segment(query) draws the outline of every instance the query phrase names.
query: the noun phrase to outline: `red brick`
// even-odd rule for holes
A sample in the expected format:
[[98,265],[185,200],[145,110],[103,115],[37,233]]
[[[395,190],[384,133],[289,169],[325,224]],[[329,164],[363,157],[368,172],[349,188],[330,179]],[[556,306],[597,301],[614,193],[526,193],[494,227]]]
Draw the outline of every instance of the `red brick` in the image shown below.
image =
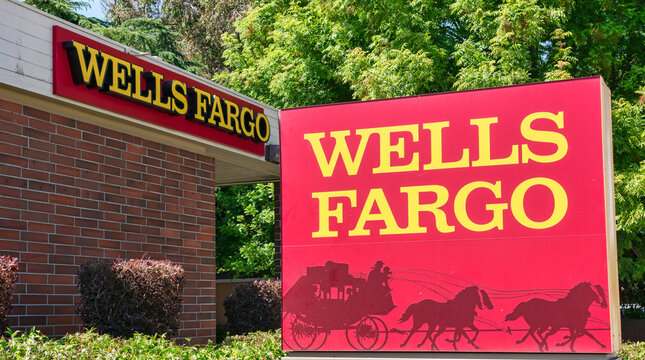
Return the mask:
[[[42,130],[51,133],[51,132],[55,132],[56,128],[56,125],[51,123],[51,122],[37,119],[33,118],[29,118],[29,127]],[[49,116],[47,116],[47,120],[49,119]]]
[[46,254],[36,253],[26,252],[21,254],[20,261],[28,263],[49,263],[48,260],[48,255]]
[[75,179],[72,177],[55,174],[50,174],[50,181],[53,183],[64,185],[69,185],[73,186],[75,183]]
[[58,285],[54,287],[54,292],[57,294],[78,294],[78,287],[75,285]]
[[73,304],[74,302],[74,297],[71,295],[48,295],[48,304]]
[[46,192],[42,192],[27,190],[23,189],[21,193],[23,199],[36,201],[45,202],[49,201],[49,198],[50,194]]
[[8,143],[4,142],[0,143],[0,153],[11,154],[11,155],[20,156],[22,153],[22,149],[20,146]]
[[74,260],[74,256],[68,255],[58,255],[50,254],[49,257],[49,263],[57,265],[60,264],[67,265],[71,265],[75,263]]
[[[74,218],[71,216],[50,214],[49,219],[50,219],[50,223],[69,226],[73,226],[74,224]],[[65,234],[70,235],[69,231],[66,231]],[[75,234],[70,234],[73,235]]]
[[98,153],[99,151],[100,145],[93,143],[78,140],[75,146],[79,149],[91,152],[95,152]]
[[[80,253],[80,248],[76,246],[74,246],[56,245],[54,253],[58,254],[75,255],[79,255]],[[71,241],[73,242],[73,237]]]
[[56,153],[62,155],[74,158],[80,157],[81,151],[75,148],[67,146],[57,145],[56,148]]
[[[11,246],[9,244],[9,240],[19,240],[20,238],[20,231],[18,230],[4,229],[0,228],[0,249],[5,249],[3,245],[7,246]],[[11,250],[15,250],[20,251],[19,249],[8,249]],[[17,242],[15,243],[19,243],[21,242]]]
[[34,138],[42,140],[49,141],[50,133],[48,132],[32,128],[26,127],[25,126],[22,130],[22,135],[26,136],[27,137]]
[[98,257],[102,257],[104,253],[104,250],[102,249],[97,248],[93,247],[84,247],[82,248],[81,249],[81,255],[83,256]]
[[63,136],[65,136],[74,139],[81,139],[83,133],[79,130],[68,127],[57,126],[57,133]]
[[76,121],[72,119],[58,115],[54,114],[50,115],[51,122],[57,124],[62,125],[68,127],[75,127],[76,125]]
[[56,244],[72,245],[76,243],[75,242],[74,236],[65,235],[57,234],[49,234],[49,242]]
[[49,121],[50,119],[50,113],[41,110],[26,106],[23,106],[22,113],[27,116],[45,120]]
[[72,226],[56,225],[56,233],[60,234],[73,235],[80,235],[80,229],[77,228]]
[[81,236],[88,237],[103,238],[104,236],[104,231],[95,229],[82,228],[84,229],[81,229]]
[[[55,273],[59,275],[63,275],[65,274],[72,275],[76,275],[78,270],[78,266],[74,265],[75,266],[69,265],[56,265],[55,268],[56,269]],[[52,272],[49,273],[53,273],[53,270]]]
[[[52,285],[40,284],[28,284],[27,287],[27,292],[30,294],[53,294],[54,292],[54,286]],[[30,312],[29,309],[31,307],[28,307],[28,313]]]
[[40,305],[46,305],[47,303],[47,295],[37,294],[39,295],[29,294],[22,294],[20,295],[19,296],[19,301],[21,304]]
[[46,281],[50,284],[74,284],[74,278],[76,277],[69,275],[48,275],[48,280]]
[[51,224],[30,222],[28,225],[28,229],[29,231],[40,232],[46,232],[50,233],[55,231],[55,226]]
[[81,130],[95,134],[99,134],[100,132],[100,128],[94,124],[90,124],[86,122],[78,121],[77,124],[77,128]]
[[53,273],[54,269],[54,266],[49,264],[33,263],[28,263],[30,264],[26,264],[26,269],[28,272],[35,273]]
[[46,321],[47,317],[43,316],[21,316],[19,319],[19,325],[22,326],[37,326],[46,325]]
[[0,109],[1,109],[16,113],[22,113],[22,105],[8,101],[0,99]]
[[50,197],[49,201],[56,204],[67,205],[73,206],[74,204],[74,198],[70,196],[59,195],[55,194],[51,194]]
[[28,251],[30,252],[45,253],[51,253],[54,251],[55,247],[54,245],[46,243],[35,243],[31,242],[29,243],[28,244]]
[[122,150],[126,150],[127,146],[127,145],[125,142],[113,139],[108,139],[110,138],[106,139],[106,146],[116,148]]
[[73,315],[62,315],[60,316],[49,316],[48,319],[48,325],[68,325],[73,323]]

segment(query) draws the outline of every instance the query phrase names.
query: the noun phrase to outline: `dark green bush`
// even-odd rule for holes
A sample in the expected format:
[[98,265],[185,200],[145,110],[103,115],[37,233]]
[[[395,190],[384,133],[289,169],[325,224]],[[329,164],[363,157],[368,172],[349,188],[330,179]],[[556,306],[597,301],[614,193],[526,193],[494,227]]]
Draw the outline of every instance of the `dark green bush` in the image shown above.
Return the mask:
[[130,337],[136,332],[144,334],[176,334],[180,320],[181,296],[184,283],[184,271],[182,267],[165,260],[139,259],[135,260],[118,260],[88,263],[81,265],[78,275],[81,300],[77,311],[86,326],[95,328],[99,333]]
[[18,272],[18,263],[16,258],[5,256],[0,256],[0,334],[6,330],[7,324],[7,320],[11,307],[11,302],[13,290],[13,286],[17,278]]
[[225,313],[228,319],[228,327],[232,334],[241,334],[258,331],[266,331],[280,328],[281,324],[281,282],[274,280],[262,280],[237,285],[231,295],[224,300]]

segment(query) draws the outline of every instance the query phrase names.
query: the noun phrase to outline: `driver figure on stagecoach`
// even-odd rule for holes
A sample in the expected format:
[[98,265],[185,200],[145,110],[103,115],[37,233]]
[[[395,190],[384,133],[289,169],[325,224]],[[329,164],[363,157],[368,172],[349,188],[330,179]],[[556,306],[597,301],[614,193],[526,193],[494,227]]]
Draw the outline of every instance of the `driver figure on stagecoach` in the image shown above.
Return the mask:
[[364,295],[367,300],[367,304],[369,309],[368,313],[375,314],[388,314],[395,306],[392,301],[391,290],[388,283],[392,272],[388,267],[384,267],[383,261],[378,260],[372,268],[367,278]]

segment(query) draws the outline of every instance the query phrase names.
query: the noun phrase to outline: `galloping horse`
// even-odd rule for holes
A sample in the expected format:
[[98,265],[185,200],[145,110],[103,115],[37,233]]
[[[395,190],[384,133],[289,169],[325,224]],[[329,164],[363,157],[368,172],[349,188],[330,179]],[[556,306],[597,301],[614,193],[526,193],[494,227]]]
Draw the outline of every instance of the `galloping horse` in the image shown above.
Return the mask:
[[530,336],[537,342],[540,351],[548,350],[547,338],[564,328],[569,328],[570,336],[565,336],[566,341],[555,344],[560,347],[570,343],[570,350],[574,352],[574,344],[577,338],[586,335],[603,348],[606,346],[600,342],[585,328],[587,321],[590,316],[589,307],[594,302],[600,304],[602,308],[607,308],[607,301],[601,285],[592,285],[588,282],[583,282],[574,286],[565,297],[552,301],[536,298],[518,304],[513,311],[505,316],[505,321],[511,321],[523,317],[530,328],[523,338],[515,342],[518,344],[522,343]]
[[[413,326],[407,338],[401,345],[402,348],[407,344],[413,334],[419,330],[424,324],[428,325],[427,332],[422,342],[416,346],[421,347],[428,339],[432,342],[431,350],[439,350],[436,344],[436,339],[449,327],[455,327],[453,340],[445,339],[453,344],[454,349],[457,350],[457,344],[463,335],[470,344],[477,349],[480,348],[474,343],[480,331],[474,324],[474,319],[476,315],[475,307],[491,309],[494,308],[487,293],[476,286],[472,286],[464,289],[455,296],[455,298],[443,303],[428,299],[419,302],[409,306],[400,319],[400,323],[407,321],[411,317],[413,317]],[[466,333],[465,328],[469,328],[476,331],[472,339]],[[432,334],[438,325],[434,338]]]

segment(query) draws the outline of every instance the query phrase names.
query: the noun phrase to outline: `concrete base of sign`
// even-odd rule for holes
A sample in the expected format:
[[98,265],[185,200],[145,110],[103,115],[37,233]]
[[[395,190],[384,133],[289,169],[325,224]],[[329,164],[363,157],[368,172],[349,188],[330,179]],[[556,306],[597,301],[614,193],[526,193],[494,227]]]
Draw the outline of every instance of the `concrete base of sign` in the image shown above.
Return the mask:
[[620,359],[613,354],[589,354],[567,353],[551,353],[547,354],[537,353],[443,353],[439,352],[435,353],[422,353],[402,352],[398,353],[382,352],[378,353],[374,352],[324,352],[320,353],[308,352],[293,352],[288,356],[282,360],[364,360],[370,359],[387,360],[425,359],[440,360],[491,360],[495,359],[522,360],[552,360],[556,359],[567,360],[597,360]]

